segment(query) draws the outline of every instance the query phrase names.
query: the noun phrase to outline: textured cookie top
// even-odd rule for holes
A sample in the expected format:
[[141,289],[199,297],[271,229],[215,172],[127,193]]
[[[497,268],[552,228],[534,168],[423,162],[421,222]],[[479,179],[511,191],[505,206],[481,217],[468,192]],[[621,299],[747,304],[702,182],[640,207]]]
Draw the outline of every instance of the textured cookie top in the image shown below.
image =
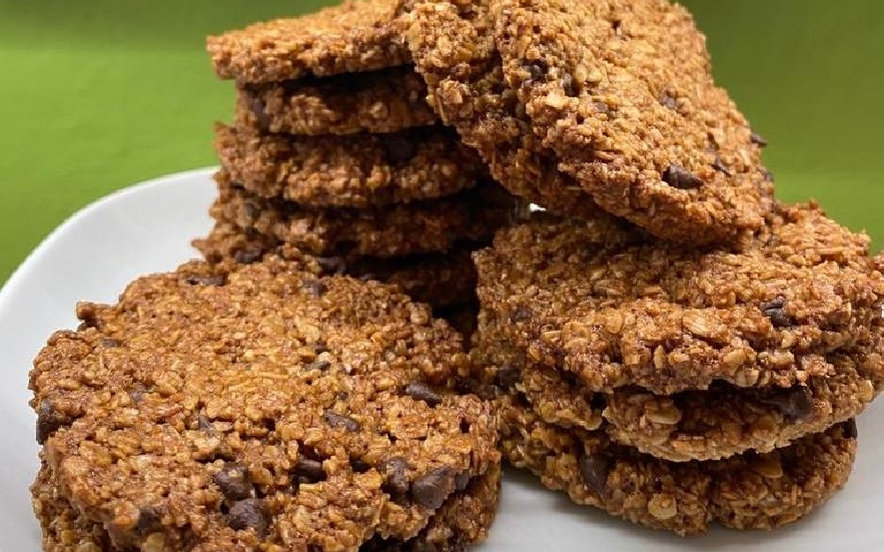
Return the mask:
[[389,134],[362,134],[343,137],[335,136],[304,137],[255,133],[218,124],[216,131],[215,148],[222,164],[234,179],[248,189],[264,197],[281,197],[307,205],[323,207],[361,207],[402,203],[445,196],[470,188],[487,178],[486,168],[472,150],[458,142],[450,130],[439,127],[428,127]]
[[549,489],[566,491],[574,502],[597,507],[609,513],[652,528],[668,530],[682,535],[705,533],[712,522],[739,529],[770,529],[794,522],[825,502],[846,483],[852,469],[857,447],[856,425],[853,420],[829,428],[825,432],[804,437],[788,447],[766,454],[749,453],[718,461],[675,463],[658,459],[612,443],[603,431],[570,430],[545,423],[517,397],[504,396],[497,401],[501,418],[501,447],[507,460],[516,467],[531,470]]
[[825,354],[869,339],[871,321],[880,318],[884,281],[868,255],[869,238],[851,232],[825,217],[816,206],[778,206],[763,230],[730,249],[695,249],[645,240],[641,234],[601,222],[557,221],[541,214],[530,223],[500,232],[491,248],[474,254],[479,273],[478,293],[483,308],[510,322],[502,331],[535,362],[572,371],[592,391],[608,391],[624,385],[635,385],[665,394],[690,389],[704,389],[718,379],[743,387],[776,385],[785,388],[815,375],[830,375]]
[[495,47],[489,0],[470,2],[422,0],[416,2],[403,20],[408,28],[405,35],[417,69],[428,85],[428,101],[446,124],[454,126],[464,142],[477,150],[489,167],[494,178],[513,193],[556,212],[589,216],[601,216],[599,210],[589,195],[569,176],[557,170],[555,156],[540,147],[540,142],[532,132],[531,122],[514,91],[506,86],[498,52]]
[[290,81],[260,85],[243,85],[239,87],[236,116],[238,125],[271,132],[301,135],[345,135],[363,132],[388,133],[414,127],[433,125],[438,119],[426,101],[426,84],[410,65],[386,70],[321,78],[306,78]]
[[223,171],[216,176],[221,194],[210,212],[216,220],[232,222],[241,228],[258,232],[313,255],[352,257],[358,255],[391,257],[447,251],[463,243],[487,243],[497,230],[524,216],[528,207],[495,184],[482,185],[441,199],[363,209],[309,208],[293,202],[261,198],[232,183]]
[[754,133],[724,89],[715,86],[704,38],[685,9],[666,0],[614,0],[603,2],[575,2],[567,0],[491,0],[494,34],[507,86],[517,93],[543,146],[555,152],[561,170],[574,177],[606,211],[629,219],[661,237],[688,243],[732,241],[740,232],[760,228],[772,201],[772,185],[760,163],[761,139]]
[[216,550],[236,549],[234,543],[262,543],[289,549],[355,550],[374,535],[404,539],[414,538],[445,500],[496,461],[494,420],[487,406],[474,397],[447,394],[468,366],[459,337],[443,322],[432,320],[428,307],[414,303],[388,286],[341,277],[318,277],[289,263],[270,259],[225,274],[201,262],[184,265],[175,272],[145,277],[131,283],[115,305],[80,304],[81,329],[56,333],[36,359],[30,378],[38,435],[62,493],[88,518],[102,522],[117,547],[160,543],[173,551],[195,542],[227,543]]
[[832,375],[809,377],[805,383],[786,388],[744,388],[718,383],[703,391],[686,391],[672,395],[656,395],[637,387],[620,387],[609,393],[594,393],[587,390],[573,373],[529,362],[524,353],[511,345],[501,335],[497,320],[490,320],[486,310],[482,315],[470,354],[479,380],[494,387],[482,394],[522,393],[541,420],[549,424],[592,431],[603,429],[613,441],[659,458],[676,462],[715,460],[750,451],[765,453],[785,446],[806,435],[823,431],[831,426],[859,415],[878,393],[884,383],[884,334],[879,324],[874,330],[871,343],[855,349],[826,355]]
[[218,77],[252,83],[276,82],[299,78],[305,75],[327,76],[350,72],[369,71],[406,64],[409,60],[408,51],[397,29],[395,16],[398,0],[345,0],[342,4],[297,18],[275,20],[256,24],[207,39],[207,49]]

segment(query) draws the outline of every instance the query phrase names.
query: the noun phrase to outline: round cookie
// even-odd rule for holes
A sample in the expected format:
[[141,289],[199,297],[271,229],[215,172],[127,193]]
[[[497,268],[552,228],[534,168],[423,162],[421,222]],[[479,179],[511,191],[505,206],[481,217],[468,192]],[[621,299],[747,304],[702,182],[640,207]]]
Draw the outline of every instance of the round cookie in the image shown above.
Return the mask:
[[593,431],[603,427],[611,440],[655,457],[675,462],[717,460],[750,451],[765,453],[783,447],[806,435],[821,432],[831,426],[859,415],[878,393],[884,381],[884,362],[880,327],[876,330],[875,341],[862,349],[835,353],[827,356],[835,375],[809,378],[805,384],[786,388],[741,389],[727,384],[717,384],[705,391],[687,391],[672,395],[654,395],[639,388],[621,387],[610,393],[593,393],[585,390],[571,373],[526,362],[525,355],[501,339],[498,330],[483,317],[471,354],[484,381],[498,385],[503,392],[523,394],[541,421],[558,426]]
[[319,256],[369,256],[385,258],[448,251],[463,243],[488,242],[496,230],[524,216],[528,207],[495,184],[480,185],[473,189],[440,199],[404,205],[400,204],[370,209],[321,209],[304,207],[296,203],[260,198],[233,184],[223,170],[217,177],[221,195],[209,212],[217,221],[229,221],[246,230],[252,230],[294,247],[306,253]]
[[[500,466],[492,466],[484,475],[472,479],[466,489],[449,498],[416,537],[403,542],[392,539],[386,540],[376,537],[359,548],[360,552],[417,552],[421,550],[461,550],[464,546],[484,541],[493,521],[499,500],[501,471]],[[82,516],[57,489],[51,471],[44,465],[31,488],[34,510],[43,532],[43,552],[102,552],[112,550],[107,533],[99,523]],[[213,549],[212,552],[225,552],[225,549]],[[203,543],[201,548],[205,549],[211,545]]]
[[473,187],[479,182],[488,178],[485,168],[473,151],[458,142],[449,131],[440,127],[429,127],[381,135],[363,134],[344,137],[330,136],[303,137],[254,133],[218,124],[216,131],[215,148],[222,165],[235,181],[259,196],[270,198],[280,197],[314,207],[367,207],[439,198]]
[[708,387],[717,380],[741,387],[790,387],[814,377],[834,375],[825,355],[861,343],[869,343],[872,321],[879,319],[884,296],[884,278],[868,255],[869,238],[862,234],[855,234],[826,218],[815,205],[778,206],[758,233],[727,249],[695,248],[657,242],[603,221],[562,221],[536,213],[531,222],[499,232],[492,247],[473,254],[479,274],[478,293],[482,307],[498,320],[507,340],[528,354],[530,361],[572,372],[589,391],[607,392],[631,384],[661,395]]
[[788,447],[763,455],[751,453],[719,461],[676,463],[660,460],[610,442],[604,431],[567,430],[542,422],[535,413],[516,397],[503,397],[497,400],[501,418],[501,445],[505,458],[516,467],[530,471],[549,489],[565,491],[575,503],[594,506],[618,517],[653,528],[671,531],[681,535],[703,534],[713,522],[739,529],[770,529],[795,522],[823,504],[847,482],[856,453],[856,427],[853,420],[800,440]]
[[297,18],[281,19],[256,24],[207,39],[207,50],[211,57],[215,71],[219,77],[249,83],[281,82],[311,75],[322,77],[344,73],[370,71],[407,64],[409,60],[408,50],[397,26],[396,15],[399,0],[345,0],[342,4]]
[[428,306],[415,304],[389,286],[342,277],[320,277],[279,259],[270,259],[223,273],[204,263],[186,263],[175,272],[144,277],[131,283],[115,305],[79,304],[77,315],[83,322],[79,330],[55,333],[37,358],[29,379],[44,455],[62,493],[88,519],[101,522],[115,547],[221,550],[255,548],[356,550],[375,535],[405,541],[416,537],[445,502],[498,463],[495,419],[487,403],[448,392],[468,373],[460,337],[443,322],[432,319]]
[[454,249],[445,253],[417,255],[407,257],[386,259],[359,257],[349,259],[345,257],[311,257],[302,253],[293,247],[279,244],[277,240],[240,229],[230,223],[218,221],[208,236],[194,241],[194,245],[209,262],[217,264],[231,261],[247,264],[258,261],[266,255],[274,255],[313,263],[316,273],[335,274],[344,274],[363,279],[372,279],[397,286],[414,300],[430,304],[435,308],[448,309],[475,302],[476,272],[468,249]]
[[258,131],[299,135],[346,135],[365,132],[372,133],[390,133],[413,127],[428,126],[437,123],[437,117],[426,101],[426,85],[410,65],[381,71],[321,78],[305,78],[293,81],[256,85],[239,85],[236,112],[236,126]]
[[476,149],[487,164],[494,179],[515,194],[552,211],[589,217],[604,216],[593,200],[571,177],[559,171],[551,153],[540,148],[539,140],[532,133],[531,122],[518,102],[517,96],[505,86],[499,55],[495,49],[489,0],[482,0],[466,3],[453,1],[418,1],[403,19],[408,28],[405,34],[416,68],[428,85],[428,101],[445,124],[454,126],[464,143]]
[[613,0],[605,2],[571,2],[567,0],[491,0],[494,33],[507,87],[517,94],[543,147],[555,152],[559,169],[573,177],[604,210],[637,223],[659,237],[692,244],[732,241],[744,232],[758,230],[772,205],[773,185],[760,161],[761,142],[725,90],[715,85],[704,38],[685,8],[665,0]]

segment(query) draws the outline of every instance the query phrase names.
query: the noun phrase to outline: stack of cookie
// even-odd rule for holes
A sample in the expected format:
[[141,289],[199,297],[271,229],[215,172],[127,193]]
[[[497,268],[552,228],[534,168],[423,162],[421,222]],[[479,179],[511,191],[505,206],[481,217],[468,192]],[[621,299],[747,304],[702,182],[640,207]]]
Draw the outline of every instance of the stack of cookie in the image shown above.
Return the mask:
[[467,371],[460,335],[392,286],[341,276],[318,276],[310,264],[272,258],[233,269],[192,261],[171,273],[146,276],[131,283],[115,305],[81,303],[76,310],[82,327],[56,333],[36,359],[30,378],[43,466],[31,490],[46,552],[288,551],[297,550],[402,552],[422,550],[457,550],[484,537],[494,517],[500,488],[500,469],[495,418],[488,403],[449,391]]
[[773,178],[760,162],[764,139],[753,132],[725,91],[714,84],[704,38],[685,9],[664,0],[569,1],[565,0],[418,0],[405,12],[403,28],[416,68],[427,84],[430,105],[487,162],[494,178],[515,194],[547,208],[525,224],[500,231],[492,248],[476,253],[481,311],[473,349],[478,389],[499,407],[503,455],[514,465],[535,473],[547,487],[567,492],[577,503],[592,505],[635,522],[684,534],[703,533],[712,521],[738,528],[773,528],[801,518],[846,483],[856,451],[855,417],[872,401],[884,383],[884,341],[880,330],[884,288],[880,262],[869,258],[869,240],[830,221],[814,205],[786,206],[773,201]]
[[458,140],[455,130],[441,126],[426,101],[426,85],[409,64],[408,53],[395,24],[394,1],[350,2],[301,18],[260,24],[209,39],[208,47],[219,77],[237,79],[236,124],[217,126],[216,147],[222,167],[216,178],[221,193],[211,212],[218,225],[211,235],[197,244],[209,260],[235,259],[247,262],[270,252],[314,255],[328,270],[397,283],[417,300],[431,304],[438,314],[458,321],[475,310],[475,275],[470,252],[489,243],[492,235],[526,205],[492,181],[477,154]]

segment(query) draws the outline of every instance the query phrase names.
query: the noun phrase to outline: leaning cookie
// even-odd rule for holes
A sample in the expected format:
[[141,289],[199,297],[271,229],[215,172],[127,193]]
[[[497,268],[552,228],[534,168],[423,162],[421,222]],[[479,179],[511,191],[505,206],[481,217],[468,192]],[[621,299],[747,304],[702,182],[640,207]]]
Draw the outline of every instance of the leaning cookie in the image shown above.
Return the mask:
[[606,2],[572,2],[568,0],[491,0],[495,40],[507,85],[518,96],[538,140],[557,157],[559,169],[570,175],[603,209],[638,224],[659,237],[691,244],[734,241],[742,232],[758,230],[772,205],[773,186],[760,159],[762,139],[755,134],[725,90],[715,85],[705,41],[686,9],[666,0],[617,0]]
[[102,523],[113,546],[120,548],[162,546],[169,549],[232,550],[239,546],[293,549],[317,548],[355,551],[374,536],[405,541],[416,538],[445,503],[498,464],[495,417],[486,402],[449,392],[467,373],[460,337],[443,322],[432,319],[428,306],[416,304],[390,286],[343,277],[318,277],[279,259],[270,259],[221,274],[206,263],[188,263],[172,273],[149,276],[132,282],[115,305],[79,304],[80,330],[57,332],[38,356],[29,378],[38,417],[37,435],[60,492],[88,520]]
[[408,51],[398,29],[396,13],[399,0],[346,0],[341,5],[330,7],[302,17],[269,21],[207,38],[207,49],[219,77],[249,83],[279,82],[311,75],[323,77],[337,74],[375,70],[403,65],[409,62]]
[[426,85],[411,65],[387,70],[322,78],[305,78],[293,81],[255,85],[244,84],[239,86],[236,113],[237,126],[257,131],[299,135],[348,135],[358,133],[389,133],[415,127],[434,125],[438,119],[426,101]]
[[594,393],[586,390],[572,373],[527,362],[526,355],[500,338],[500,331],[487,321],[487,311],[482,317],[471,354],[479,376],[505,393],[521,392],[542,421],[566,428],[578,428],[592,431],[604,427],[611,440],[655,457],[675,462],[717,460],[750,451],[765,453],[859,415],[878,393],[884,381],[884,344],[880,327],[875,330],[874,342],[859,348],[827,355],[834,374],[828,377],[816,376],[799,385],[787,388],[740,388],[726,384],[715,384],[706,391],[686,391],[672,395],[655,395],[636,387],[621,387],[610,393]]
[[[349,258],[341,256],[321,257],[310,256],[293,247],[255,232],[240,229],[233,224],[224,221],[216,223],[209,235],[194,241],[194,245],[209,262],[216,264],[232,261],[238,263],[251,264],[268,255],[278,255],[284,258],[309,262],[317,274],[344,274],[365,280],[372,279],[397,286],[415,301],[427,303],[437,309],[449,309],[475,303],[476,272],[468,248],[459,247],[443,253],[418,255],[386,259],[361,257]],[[457,317],[458,321],[464,321],[466,317]]]
[[504,396],[496,400],[501,416],[501,445],[506,459],[515,466],[533,472],[547,488],[566,492],[575,503],[597,507],[611,514],[636,523],[685,535],[704,533],[713,522],[740,529],[771,529],[797,521],[825,502],[846,484],[856,453],[856,426],[852,420],[800,440],[788,447],[763,455],[751,453],[719,461],[679,463],[666,462],[610,442],[604,431],[567,430],[545,423],[517,397]]
[[871,322],[879,319],[884,296],[884,278],[868,255],[869,239],[863,234],[855,234],[829,219],[814,205],[778,206],[759,233],[729,248],[690,248],[645,239],[642,234],[602,221],[562,221],[537,213],[529,223],[503,230],[496,236],[493,247],[474,254],[479,274],[478,294],[483,309],[490,311],[511,343],[527,353],[531,362],[572,372],[589,391],[608,392],[630,384],[661,395],[708,387],[717,380],[741,387],[790,387],[817,376],[834,376],[834,368],[826,355],[871,340]]
[[[416,537],[405,541],[375,537],[360,547],[360,552],[414,552],[420,550],[462,550],[464,546],[485,540],[494,518],[499,500],[501,472],[500,466],[492,466],[484,475],[472,479],[466,489],[449,498]],[[58,490],[51,471],[44,465],[31,488],[33,508],[42,528],[43,552],[101,552],[113,550],[109,537],[102,524],[91,520],[80,514]],[[223,552],[224,548],[208,548],[214,544],[202,543],[200,549],[213,552]],[[143,550],[151,550],[146,545]],[[153,542],[158,545],[159,538]]]
[[429,127],[382,135],[362,134],[343,137],[329,136],[307,137],[253,133],[246,130],[217,125],[215,147],[222,165],[234,180],[257,195],[269,198],[280,197],[314,207],[368,207],[438,198],[471,188],[487,178],[485,168],[471,150],[458,142],[449,130],[439,127]]
[[541,147],[540,139],[533,135],[530,119],[518,102],[516,94],[507,87],[493,37],[493,21],[488,0],[469,2],[417,0],[403,19],[409,28],[405,35],[418,72],[422,75],[428,86],[428,101],[444,123],[455,127],[464,143],[476,149],[488,165],[493,178],[514,194],[557,213],[593,217],[605,216],[593,200],[572,177],[558,170],[555,155]]
[[463,243],[488,242],[497,230],[524,216],[528,207],[495,184],[486,184],[442,199],[365,209],[333,209],[309,208],[293,202],[261,198],[236,185],[223,170],[216,175],[221,195],[209,212],[215,220],[232,222],[241,228],[254,231],[315,256],[369,256],[386,258],[420,254],[445,252]]

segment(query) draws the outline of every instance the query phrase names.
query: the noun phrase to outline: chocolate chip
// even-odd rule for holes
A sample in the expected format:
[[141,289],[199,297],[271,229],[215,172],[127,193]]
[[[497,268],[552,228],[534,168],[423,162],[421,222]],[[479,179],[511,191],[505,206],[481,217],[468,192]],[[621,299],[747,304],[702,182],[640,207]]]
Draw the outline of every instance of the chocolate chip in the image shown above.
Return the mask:
[[225,498],[229,500],[241,500],[251,497],[253,489],[252,481],[247,469],[244,465],[237,463],[228,463],[218,472],[213,477],[214,482],[220,489]]
[[311,295],[315,297],[320,297],[328,291],[328,287],[325,283],[318,280],[310,279],[312,280],[305,281],[303,285],[304,289]]
[[231,528],[238,531],[251,529],[255,531],[258,535],[262,537],[266,534],[269,527],[269,522],[261,500],[254,498],[249,498],[237,502],[231,507],[229,512],[228,523]]
[[326,411],[323,417],[324,421],[334,428],[341,428],[351,432],[355,432],[359,430],[361,426],[357,421],[347,416],[331,411]]
[[161,524],[161,517],[162,517],[160,508],[156,506],[144,506],[139,509],[139,516],[137,522],[137,528],[140,533],[145,534],[155,532]]
[[664,107],[673,111],[678,111],[678,101],[676,97],[667,91],[660,96],[659,101]]
[[495,375],[495,379],[497,386],[504,390],[512,389],[521,379],[521,372],[518,367],[509,364],[505,364],[498,367],[497,373]]
[[302,456],[298,460],[295,468],[295,472],[300,483],[314,483],[324,481],[327,477],[322,465],[321,461],[308,458]]
[[698,188],[704,184],[703,180],[698,177],[679,165],[671,164],[664,172],[662,177],[664,182],[675,188],[685,190]]
[[610,106],[606,103],[602,102],[594,102],[593,106],[596,112],[604,114],[610,114],[611,110]]
[[249,93],[249,107],[254,115],[255,116],[258,128],[263,131],[269,131],[271,122],[270,118],[266,112],[266,105],[261,97],[257,96],[255,92]]
[[470,483],[470,476],[469,472],[464,472],[457,475],[455,479],[455,483],[457,491],[464,491]]
[[48,400],[42,401],[38,410],[38,415],[36,425],[36,437],[37,443],[42,445],[53,433],[62,427],[70,424],[72,420],[69,417],[59,414]]
[[406,162],[413,158],[417,151],[415,144],[410,138],[402,135],[391,135],[384,137],[381,141],[388,162],[392,164],[397,164]]
[[442,401],[442,397],[435,392],[427,385],[421,382],[412,382],[407,385],[404,392],[416,400],[422,401],[432,407],[439,405]]
[[234,260],[238,263],[247,265],[252,264],[260,260],[263,255],[263,251],[257,247],[248,247],[243,249],[237,250],[234,254]]
[[331,257],[316,257],[315,259],[324,272],[331,274],[341,274],[345,272],[347,267],[347,261],[342,257],[335,256]]
[[401,457],[394,457],[386,460],[381,463],[378,468],[379,472],[384,476],[385,480],[383,487],[384,491],[396,499],[401,499],[405,497],[409,490],[409,482],[407,476],[409,466],[406,460]]
[[793,323],[790,317],[785,313],[784,309],[787,303],[784,298],[778,298],[768,303],[764,304],[761,308],[764,315],[769,318],[773,326],[778,328],[791,326]]
[[531,80],[541,80],[546,76],[548,69],[548,64],[546,60],[541,58],[536,60],[526,61],[523,66],[530,76]]
[[750,139],[751,143],[755,144],[763,148],[767,146],[768,144],[767,140],[763,136],[753,131],[750,135]]
[[775,407],[783,416],[792,421],[804,419],[810,416],[814,410],[814,404],[813,397],[809,389],[803,386],[796,386],[786,390],[773,393],[760,399],[762,403]]
[[122,345],[121,341],[113,338],[103,337],[100,341],[100,346],[107,348],[117,348]]
[[411,486],[411,496],[415,503],[429,510],[436,510],[444,503],[446,499],[455,489],[455,477],[454,470],[448,466],[442,468],[438,468],[416,479]]
[[221,286],[226,282],[226,278],[222,275],[212,275],[208,276],[189,276],[187,279],[187,283],[191,285],[212,286]]
[[722,173],[728,176],[732,174],[728,167],[726,166],[721,158],[716,157],[712,165],[713,169]]
[[323,371],[327,369],[331,366],[331,362],[324,360],[317,360],[312,362],[305,366],[305,371],[309,372],[314,370]]
[[571,97],[577,97],[579,89],[572,75],[566,73],[561,79],[561,84],[563,92],[566,96]]
[[607,480],[611,467],[611,460],[607,456],[595,454],[583,456],[580,461],[580,472],[583,482],[592,492],[601,497],[606,497],[609,492],[607,485]]
[[520,322],[528,320],[532,317],[533,314],[531,310],[526,307],[520,306],[510,313],[509,318],[511,322]]
[[858,430],[855,419],[852,418],[842,423],[842,430],[846,438],[851,439],[858,439]]

